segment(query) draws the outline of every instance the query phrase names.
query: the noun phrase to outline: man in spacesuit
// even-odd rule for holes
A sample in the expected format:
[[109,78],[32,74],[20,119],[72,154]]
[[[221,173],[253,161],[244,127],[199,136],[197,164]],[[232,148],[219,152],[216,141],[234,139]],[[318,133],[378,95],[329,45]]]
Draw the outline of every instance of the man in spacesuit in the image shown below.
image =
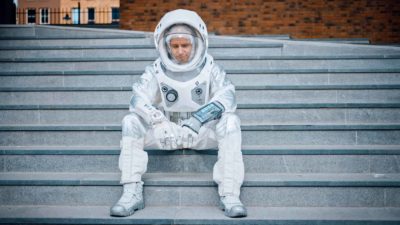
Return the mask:
[[111,216],[128,216],[133,214],[135,210],[144,209],[142,176],[147,170],[148,156],[144,148],[168,150],[186,148],[199,149],[206,149],[218,147],[218,159],[213,169],[213,179],[218,185],[218,192],[220,196],[220,207],[228,217],[243,217],[248,215],[246,209],[239,199],[240,191],[244,176],[244,168],[241,150],[241,139],[240,120],[234,113],[237,106],[235,100],[235,89],[233,85],[226,77],[225,71],[215,63],[212,57],[207,53],[208,43],[208,35],[206,26],[202,19],[194,12],[180,9],[166,13],[155,29],[154,38],[159,57],[153,64],[147,67],[140,79],[133,86],[133,95],[130,102],[130,114],[124,117],[122,124],[122,130],[121,151],[119,161],[119,167],[122,173],[120,182],[123,186],[123,193],[120,199],[110,210]]

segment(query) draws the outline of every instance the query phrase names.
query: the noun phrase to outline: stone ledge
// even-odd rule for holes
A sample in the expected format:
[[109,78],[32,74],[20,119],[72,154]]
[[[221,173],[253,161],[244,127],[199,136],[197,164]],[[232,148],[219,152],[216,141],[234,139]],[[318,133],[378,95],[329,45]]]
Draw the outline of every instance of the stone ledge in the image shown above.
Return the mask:
[[[400,130],[400,124],[352,124],[312,124],[308,125],[242,125],[241,128],[242,131],[329,131],[338,131],[359,130]],[[56,124],[54,125],[0,125],[0,131],[121,131],[121,125],[108,124],[100,125],[92,125],[72,124],[68,125],[62,124]]]
[[[59,46],[4,46],[0,47],[0,50],[69,50],[80,49],[78,50],[87,49],[151,49],[156,50],[155,45],[151,44],[137,44],[133,45],[81,45]],[[229,44],[217,43],[210,43],[209,48],[282,48],[283,46],[282,44],[262,43],[233,43]],[[103,39],[115,39],[128,38],[126,37],[111,37],[107,38],[100,38]],[[73,40],[78,39],[95,39],[97,38],[92,38],[69,38]],[[59,40],[63,40],[65,38],[60,38]],[[27,39],[21,39],[24,40],[29,40]],[[0,39],[0,41],[5,39]],[[13,40],[15,39],[10,39]]]
[[[348,145],[334,146],[330,145],[326,146],[306,146],[297,145],[277,146],[268,145],[266,146],[242,146],[242,154],[245,155],[400,155],[400,145]],[[120,155],[120,146],[38,146],[20,146],[16,147],[12,146],[0,146],[0,155]],[[198,150],[184,149],[170,151],[151,149],[146,149],[149,155],[217,155],[217,149]]]
[[[379,174],[353,173],[301,173],[246,173],[242,187],[400,187],[400,174],[395,173]],[[34,173],[20,172],[2,172],[0,175],[0,186],[120,186],[120,173],[54,173],[38,172]],[[212,179],[212,174],[208,173],[147,173],[142,176],[146,186],[196,187],[214,187],[216,185]]]
[[248,207],[248,218],[231,219],[224,216],[222,211],[215,207],[147,207],[143,210],[137,211],[134,215],[124,218],[110,217],[109,212],[110,206],[74,206],[16,205],[4,205],[0,207],[0,223],[17,224],[31,223],[40,224],[169,224],[167,225],[176,224],[223,224],[272,225],[282,224],[289,225],[334,225],[341,224],[364,225],[394,225],[399,223],[400,219],[400,209],[396,208],[334,207]]
[[[320,108],[400,108],[400,103],[288,103],[286,104],[238,104],[238,109],[287,109]],[[91,105],[87,104],[79,104],[51,105],[47,104],[39,105],[22,105],[0,105],[0,110],[57,110],[80,109],[124,109],[128,110],[129,106],[128,104],[95,104]]]
[[[235,86],[235,90],[354,90],[377,89],[400,89],[400,84],[370,84],[365,85],[363,84],[359,85],[355,84],[349,85],[345,84],[341,85],[332,85],[329,84],[325,85],[245,85],[239,85]],[[39,92],[74,91],[132,91],[132,86],[124,86],[114,87],[110,86],[88,87],[74,87],[69,87],[0,87],[0,92]]]
[[[227,74],[252,74],[256,75],[258,74],[262,75],[271,74],[315,74],[338,73],[396,73],[400,73],[400,69],[299,69],[297,70],[277,69],[229,69],[226,70]],[[143,70],[131,70],[101,71],[85,70],[63,71],[36,71],[22,72],[18,71],[0,72],[0,76],[37,76],[60,75],[70,76],[91,75],[140,75],[144,72],[144,68]]]
[[[234,61],[249,60],[268,60],[272,61],[297,60],[301,61],[310,60],[318,60],[322,61],[333,60],[375,60],[400,59],[400,55],[396,55],[375,55],[367,56],[369,55],[361,56],[299,56],[275,56],[245,55],[218,55],[212,58],[216,60],[230,60]],[[101,62],[108,61],[106,62],[135,61],[149,61],[149,65],[158,58],[150,55],[148,56],[142,56],[120,57],[76,57],[72,58],[70,57],[48,58],[0,58],[0,62],[7,62],[24,63],[28,62],[37,63],[65,62]]]

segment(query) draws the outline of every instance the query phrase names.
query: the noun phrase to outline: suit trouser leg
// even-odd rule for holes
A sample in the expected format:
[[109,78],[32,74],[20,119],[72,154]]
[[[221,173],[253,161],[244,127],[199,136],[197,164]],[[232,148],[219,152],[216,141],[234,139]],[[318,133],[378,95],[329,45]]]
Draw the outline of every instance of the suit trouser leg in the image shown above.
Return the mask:
[[[213,128],[215,134],[210,134],[198,135],[203,139],[198,141],[199,145],[193,147],[208,148],[214,143],[210,140],[205,140],[215,135],[218,147],[218,159],[213,170],[213,179],[218,185],[218,191],[220,196],[232,195],[235,196],[240,196],[240,188],[243,182],[244,176],[244,167],[241,149],[241,139],[240,120],[234,113],[225,113]],[[122,173],[120,184],[122,184],[142,181],[142,175],[147,171],[148,155],[144,148],[146,145],[156,149],[155,140],[148,131],[150,131],[148,127],[140,117],[133,113],[124,117],[122,124],[122,129],[121,152],[119,159],[119,167]]]
[[241,148],[241,138],[240,119],[234,113],[225,113],[216,125],[216,129],[215,131],[218,143],[218,159],[215,165],[214,164],[213,177],[214,181],[218,184],[218,192],[220,196],[226,196],[230,195],[239,197],[240,193],[240,188],[244,179],[244,166]]
[[123,184],[136,182],[140,182],[142,179],[142,175],[146,172],[147,168],[148,158],[148,154],[144,150],[145,135],[146,135],[148,129],[146,124],[139,116],[134,113],[128,114],[130,115],[125,116],[122,122],[122,131],[121,148],[121,152],[119,158],[119,168],[121,171],[121,178],[120,183]]

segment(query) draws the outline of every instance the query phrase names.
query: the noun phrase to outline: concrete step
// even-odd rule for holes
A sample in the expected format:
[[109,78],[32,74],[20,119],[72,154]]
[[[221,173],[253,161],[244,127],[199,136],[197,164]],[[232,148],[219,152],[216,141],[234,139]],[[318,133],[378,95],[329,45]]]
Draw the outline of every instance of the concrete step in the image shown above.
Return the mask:
[[[243,155],[299,155],[303,156],[310,155],[379,155],[400,155],[400,145],[267,145],[263,146],[243,145],[242,150]],[[66,146],[0,146],[0,155],[120,155],[120,148],[118,143],[112,146],[74,146],[70,145]],[[146,149],[147,153],[151,155],[217,155],[217,149],[197,150],[185,149],[170,151],[150,149]]]
[[[399,125],[276,125],[254,126],[242,126],[243,145],[263,146],[268,145],[352,145],[396,145],[400,144],[400,136]],[[4,125],[0,127],[0,146],[65,146],[69,145],[76,146],[114,146],[119,143],[121,136],[121,125],[49,125],[45,126],[37,125],[26,125],[22,126],[8,125]]]
[[[353,108],[357,109],[362,108],[384,108],[393,109],[400,108],[400,103],[286,103],[288,104],[283,103],[279,104],[238,104],[238,109],[307,109],[326,108],[348,109]],[[121,109],[128,110],[128,106],[125,102],[125,104],[62,104],[64,105],[56,104],[41,104],[7,105],[0,105],[0,110],[71,110],[75,109],[84,110],[91,110],[95,109],[100,110],[110,109],[108,110],[117,109]]]
[[[57,51],[61,50],[65,51],[70,50],[93,50],[126,49],[124,50],[133,49],[137,49],[156,50],[153,39],[146,38],[126,39],[111,38],[109,39],[69,39],[47,40],[46,41],[38,39],[32,40],[0,40],[0,50],[5,51],[26,51],[31,50],[42,51],[44,54],[48,51]],[[211,41],[209,44],[209,49],[228,49],[232,48],[239,49],[245,49],[249,48],[254,49],[260,48],[267,50],[278,48],[282,48],[283,44],[276,43],[244,42],[215,42]],[[382,56],[382,54],[378,54],[376,55]]]
[[[275,104],[314,103],[399,103],[400,97],[400,89],[370,89],[365,90],[236,90],[236,100],[240,104]],[[112,90],[108,91],[40,91],[42,92],[32,91],[18,92],[10,91],[0,92],[0,105],[30,105],[34,104],[41,105],[46,104],[63,105],[78,104],[82,105],[89,104],[123,104],[128,105],[131,97],[131,91],[117,91]]]
[[[271,85],[258,85],[254,84],[250,85],[235,85],[235,89],[240,91],[245,90],[307,90],[360,90],[389,89],[400,89],[400,84],[390,83],[392,84],[344,84],[340,85],[334,84],[306,85],[281,85],[277,84]],[[126,84],[122,86],[98,86],[100,87],[92,86],[71,86],[51,87],[53,86],[41,87],[34,86],[26,87],[0,87],[0,92],[44,92],[55,91],[53,92],[62,91],[66,92],[85,91],[132,91],[132,86]]]
[[[241,131],[329,131],[344,130],[342,131],[351,130],[400,130],[400,124],[370,124],[366,125],[354,124],[310,124],[306,125],[278,124],[276,125],[262,124],[259,123],[255,125],[249,124],[241,124]],[[89,125],[85,124],[49,125],[37,125],[27,124],[21,125],[8,124],[0,126],[0,131],[121,131],[121,125],[117,124],[103,124]]]
[[[237,60],[227,59],[216,60],[216,62],[228,70],[242,71],[246,69],[250,69],[257,68],[257,70],[280,70],[284,68],[287,70],[310,70],[343,69],[354,70],[358,69],[369,70],[383,69],[400,70],[400,58],[396,58],[360,59],[287,59],[283,58],[269,59],[246,59],[237,58]],[[104,61],[98,59],[94,60],[81,58],[73,61],[70,59],[63,61],[57,59],[57,62],[35,61],[30,62],[12,61],[1,61],[0,64],[3,72],[56,71],[75,71],[79,70],[88,71],[111,71],[116,69],[121,70],[143,71],[145,67],[153,62],[152,60],[145,60],[145,61],[129,59],[104,59]]]
[[[400,189],[399,174],[257,174],[247,173],[241,192],[241,199],[246,206],[277,207],[400,207],[399,195]],[[117,201],[120,196],[122,189],[119,183],[120,173],[0,173],[0,199],[1,205],[73,205],[77,206],[100,205],[111,205]],[[144,198],[147,206],[217,206],[218,201],[216,184],[212,180],[212,173],[147,173],[142,177],[145,184]]]
[[267,43],[279,43],[285,45],[282,49],[282,55],[286,56],[313,55],[352,55],[385,54],[395,54],[400,52],[400,48],[395,46],[376,46],[355,44],[339,43],[317,42],[298,41],[290,40],[280,40],[253,38],[227,37],[229,36],[215,36],[214,38],[220,41],[252,42]]
[[[155,60],[158,56],[156,49],[130,49],[130,47],[125,46],[108,48],[105,46],[103,50],[102,47],[96,47],[99,49],[88,49],[66,50],[0,50],[0,60],[3,61],[7,60],[18,61],[47,61],[68,60],[68,61],[77,60],[81,61],[90,58],[95,58],[92,60],[113,60],[117,59],[128,60]],[[231,48],[210,48],[208,52],[216,59],[231,58],[238,58],[238,56],[242,56],[251,57],[255,59],[259,57],[272,56],[279,56],[281,52],[280,48],[265,48],[261,47],[249,48],[245,48],[241,47],[237,48],[229,47]]]
[[[384,147],[382,152],[374,149],[376,153],[392,153],[392,155],[387,154],[379,155],[352,155],[351,152],[357,152],[350,150],[344,155],[317,155],[285,155],[283,151],[275,151],[275,155],[267,154],[266,156],[263,151],[252,151],[248,149],[243,149],[245,172],[250,173],[336,173],[400,173],[399,162],[400,164],[399,148],[391,147]],[[82,154],[77,150],[58,150],[55,146],[52,150],[48,150],[45,155],[38,154],[45,151],[14,150],[15,148],[10,149],[0,156],[0,161],[2,165],[2,172],[66,172],[70,173],[77,172],[93,172],[114,173],[119,172],[118,166],[119,150],[117,147],[113,147],[112,155],[97,155],[95,149],[91,152],[82,150]],[[154,173],[183,173],[212,172],[215,163],[217,159],[217,150],[200,150],[196,151],[182,150],[173,151],[151,150],[146,150],[150,153],[147,172]],[[364,150],[374,148],[367,146]],[[69,154],[60,154],[65,151]],[[252,154],[256,152],[260,154]],[[30,154],[33,152],[37,154]]]
[[[122,30],[76,28],[72,27],[53,27],[53,29],[37,28],[21,30],[21,29],[5,29],[1,28],[3,36],[0,36],[0,41],[17,41],[21,43],[23,47],[27,43],[35,45],[38,42],[45,40],[50,40],[49,44],[46,41],[46,45],[60,45],[64,44],[63,40],[68,40],[67,44],[71,43],[80,44],[79,40],[91,39],[100,41],[99,43],[107,44],[115,40],[118,42],[123,43],[126,41],[130,42],[131,39],[145,39],[151,41],[146,43],[154,44],[153,34],[149,32],[132,31]],[[269,43],[262,40],[264,39],[247,40],[242,38],[240,39],[234,38],[228,39],[221,36],[209,35],[209,44],[246,44]],[[87,44],[85,41],[81,44]],[[89,42],[91,45],[93,42]]]
[[110,205],[84,206],[50,206],[28,205],[4,205],[0,207],[0,218],[2,222],[9,224],[33,223],[37,224],[41,223],[50,224],[164,224],[168,225],[181,224],[202,224],[206,225],[225,224],[239,224],[270,225],[274,224],[297,225],[305,224],[310,225],[332,225],[336,224],[369,225],[392,225],[400,222],[400,208],[372,207],[367,208],[353,207],[255,207],[248,207],[248,217],[237,219],[230,219],[224,216],[222,212],[216,207],[154,207],[148,206],[143,210],[138,211],[132,216],[125,218],[110,217],[109,214]]
[[[243,125],[247,124],[292,125],[307,125],[314,124],[319,125],[342,124],[357,124],[364,125],[400,123],[400,108],[296,108],[280,109],[276,108],[268,109],[255,107],[251,109],[241,108],[239,104],[239,108],[236,112],[241,119]],[[81,109],[70,109],[66,107],[63,109],[22,109],[6,110],[4,104],[0,109],[1,118],[0,123],[4,125],[8,124],[19,125],[29,124],[38,125],[84,124],[90,125],[103,124],[120,124],[124,116],[128,114],[127,106],[121,108],[109,106],[102,109],[93,109],[81,107]]]
[[12,25],[14,26],[8,25],[1,25],[0,28],[0,38],[12,38],[17,37],[26,38],[30,38],[35,36],[35,31],[33,27],[34,26],[18,26]]
[[142,38],[148,36],[145,32],[139,32],[110,29],[83,28],[73,27],[58,26],[44,25],[2,25],[0,28],[1,38],[6,39],[23,39],[46,38],[91,38],[89,39],[98,38],[123,37],[138,38]]
[[[332,87],[332,86],[348,88],[352,86],[361,88],[380,87],[400,84],[400,73],[317,73],[301,74],[297,73],[275,74],[228,74],[228,78],[238,87],[243,86],[261,86],[261,84],[265,87],[271,88],[276,86],[281,87],[287,86],[292,86],[292,88],[304,86],[304,87],[311,86],[315,87],[322,86]],[[111,87],[128,88],[140,77],[141,73],[135,74],[130,73],[126,74],[121,73],[109,74],[100,73],[98,74],[40,74],[0,73],[0,88],[29,87],[33,87],[40,88],[44,87],[48,88],[53,87]]]
[[0,49],[19,48],[29,48],[33,47],[35,48],[39,47],[56,48],[67,48],[70,46],[93,47],[114,46],[130,46],[131,48],[135,46],[154,46],[154,40],[150,38],[135,38],[119,37],[97,38],[78,38],[70,39],[65,38],[53,39],[46,38],[14,39],[5,39],[0,37]]
[[[400,69],[391,69],[393,68],[385,69],[366,69],[362,68],[354,69],[331,69],[327,68],[323,69],[296,69],[298,70],[290,69],[256,69],[224,69],[228,74],[243,75],[241,74],[264,75],[268,75],[272,74],[276,75],[287,74],[300,74],[304,75],[327,74],[354,74],[358,73],[365,74],[378,74],[395,73],[399,73]],[[71,76],[94,75],[140,75],[144,72],[144,68],[138,70],[73,70],[63,71],[59,70],[43,71],[0,71],[0,76],[43,76],[58,75]]]
[[[240,43],[268,43],[286,45],[282,51],[282,55],[333,55],[354,54],[361,55],[373,53],[400,53],[400,48],[397,47],[360,45],[336,43],[313,42],[286,40],[280,40],[253,38],[246,38],[222,36],[209,36],[210,43],[227,43],[231,44]],[[0,38],[5,39],[64,39],[79,38],[102,39],[115,37],[121,39],[122,37],[141,38],[146,37],[151,38],[151,33],[101,29],[77,28],[67,27],[45,26],[28,27],[23,31],[17,27],[7,26],[3,26],[2,36]]]

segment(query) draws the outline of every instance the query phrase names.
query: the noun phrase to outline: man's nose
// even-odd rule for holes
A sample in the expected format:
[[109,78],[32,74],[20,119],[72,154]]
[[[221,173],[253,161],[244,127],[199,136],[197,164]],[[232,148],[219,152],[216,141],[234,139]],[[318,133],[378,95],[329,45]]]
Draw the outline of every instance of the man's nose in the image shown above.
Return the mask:
[[178,47],[178,53],[180,54],[184,53],[182,52],[184,51],[182,47]]

